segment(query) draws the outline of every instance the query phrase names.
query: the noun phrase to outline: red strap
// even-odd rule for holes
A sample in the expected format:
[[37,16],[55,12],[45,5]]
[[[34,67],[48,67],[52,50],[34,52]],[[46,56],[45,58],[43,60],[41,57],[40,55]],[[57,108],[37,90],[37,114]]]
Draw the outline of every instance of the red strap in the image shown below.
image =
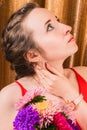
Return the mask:
[[79,89],[80,93],[82,93],[85,101],[87,102],[87,82],[86,81],[75,69],[71,68],[74,72],[76,74],[77,82],[78,80]]
[[14,81],[20,86],[21,89],[22,95],[23,97],[27,91],[18,81]]

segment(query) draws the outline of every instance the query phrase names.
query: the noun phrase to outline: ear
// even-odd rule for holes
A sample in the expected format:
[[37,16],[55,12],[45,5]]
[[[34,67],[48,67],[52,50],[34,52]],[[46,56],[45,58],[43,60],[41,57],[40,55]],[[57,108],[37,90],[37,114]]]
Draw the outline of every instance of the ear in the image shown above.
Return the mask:
[[25,55],[24,53],[24,58],[28,61],[33,63],[34,62],[38,62],[40,58],[40,56],[39,52],[38,52],[34,50],[29,50]]

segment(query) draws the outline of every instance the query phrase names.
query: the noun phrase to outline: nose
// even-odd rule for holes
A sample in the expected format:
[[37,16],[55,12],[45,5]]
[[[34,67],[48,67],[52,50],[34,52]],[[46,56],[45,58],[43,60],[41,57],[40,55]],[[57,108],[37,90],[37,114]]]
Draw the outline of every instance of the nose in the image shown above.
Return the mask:
[[72,31],[72,27],[71,26],[60,23],[62,28],[62,32],[65,36],[66,35]]
[[64,34],[66,35],[72,31],[72,27],[68,25],[65,25],[65,29]]

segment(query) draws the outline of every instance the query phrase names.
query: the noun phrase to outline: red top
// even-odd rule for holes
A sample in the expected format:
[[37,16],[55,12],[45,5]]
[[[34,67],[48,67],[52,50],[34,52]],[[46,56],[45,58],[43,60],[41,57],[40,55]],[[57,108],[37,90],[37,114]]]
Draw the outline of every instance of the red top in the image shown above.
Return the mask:
[[[71,68],[74,72],[76,76],[78,82],[79,88],[80,93],[83,95],[85,101],[87,102],[87,83],[85,79],[77,72],[76,71],[76,70],[72,69],[74,68]],[[22,96],[24,96],[27,91],[17,80],[16,82],[19,86],[21,88]]]
[[71,68],[74,72],[76,76],[78,83],[79,87],[79,91],[83,96],[84,99],[87,103],[87,82],[75,69]]
[[22,96],[24,96],[27,91],[22,85],[23,84],[21,84],[17,81],[15,81],[19,86],[21,88]]

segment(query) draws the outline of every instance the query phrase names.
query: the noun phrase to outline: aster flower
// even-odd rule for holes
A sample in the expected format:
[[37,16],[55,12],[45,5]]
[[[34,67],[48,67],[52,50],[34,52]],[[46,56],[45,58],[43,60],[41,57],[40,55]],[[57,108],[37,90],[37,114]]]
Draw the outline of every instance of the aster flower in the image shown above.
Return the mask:
[[66,113],[65,115],[63,111],[63,113],[59,112],[55,115],[54,114],[54,119],[53,123],[56,125],[58,130],[60,129],[61,130],[80,130],[79,126],[70,119],[66,118]]
[[27,93],[21,98],[19,100],[15,105],[15,106],[17,110],[21,109],[24,105],[32,101],[33,98],[39,95],[44,95],[44,93],[43,89],[38,87],[38,89],[34,89],[33,91],[33,89],[28,91],[29,92],[25,92]]
[[[75,120],[74,113],[69,107],[69,106],[65,104],[66,103],[62,101],[60,102],[54,99],[57,99],[55,98],[54,98],[50,100],[49,96],[47,96],[49,97],[45,96],[43,89],[42,89],[38,87],[37,89],[33,89],[28,91],[16,104],[16,107],[18,111],[17,117],[16,115],[15,119],[13,123],[14,129],[15,130],[80,130],[79,126],[77,125]],[[45,98],[47,97],[47,99]]]
[[33,105],[33,108],[37,109],[38,112],[40,116],[41,121],[40,119],[40,127],[41,129],[43,125],[44,126],[46,127],[50,125],[50,124],[53,120],[53,117],[55,113],[56,115],[56,111],[60,109],[59,105],[60,107],[59,103],[57,106],[56,104],[54,105],[51,100],[44,100],[46,101],[35,103],[37,104]]
[[67,121],[69,124],[73,129],[74,130],[80,130],[80,127],[75,123],[73,123],[71,119],[68,119]]
[[13,121],[14,130],[36,130],[35,127],[36,123],[38,125],[40,121],[40,119],[37,111],[32,108],[32,106],[28,106],[20,110],[19,111],[16,117],[14,123]]
[[54,122],[53,120],[54,123],[59,129],[64,130],[73,130],[70,126],[66,120],[66,119],[62,114],[60,111],[59,114],[58,112],[55,116],[54,114]]

